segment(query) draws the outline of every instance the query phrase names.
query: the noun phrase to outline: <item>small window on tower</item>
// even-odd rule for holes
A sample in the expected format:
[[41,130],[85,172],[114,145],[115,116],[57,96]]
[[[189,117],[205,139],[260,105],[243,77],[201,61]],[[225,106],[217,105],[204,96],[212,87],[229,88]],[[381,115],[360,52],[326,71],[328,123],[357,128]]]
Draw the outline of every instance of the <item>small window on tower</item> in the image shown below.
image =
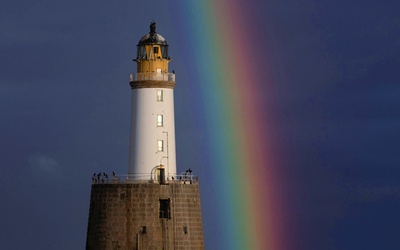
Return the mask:
[[159,48],[160,47],[154,47],[154,50],[153,50],[155,54],[158,54]]
[[158,140],[157,143],[157,151],[159,152],[163,152],[164,151],[164,147],[163,140]]
[[162,127],[163,125],[163,115],[157,115],[157,125],[158,127]]
[[146,50],[145,46],[141,45],[142,46],[138,46],[137,55],[137,59],[142,59],[147,58],[146,51]]
[[163,90],[157,90],[157,101],[163,101]]
[[159,218],[162,218],[171,219],[170,206],[170,199],[159,199],[160,205]]

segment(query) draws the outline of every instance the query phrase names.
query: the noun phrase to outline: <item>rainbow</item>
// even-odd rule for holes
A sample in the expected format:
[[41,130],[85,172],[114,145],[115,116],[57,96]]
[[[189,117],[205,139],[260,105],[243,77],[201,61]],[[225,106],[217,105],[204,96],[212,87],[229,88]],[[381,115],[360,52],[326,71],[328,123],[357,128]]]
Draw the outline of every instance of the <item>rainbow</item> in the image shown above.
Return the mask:
[[285,241],[283,205],[280,196],[279,175],[275,150],[271,144],[271,138],[274,134],[274,102],[273,85],[268,79],[268,63],[263,56],[268,53],[266,43],[258,30],[247,1],[233,0],[202,0],[200,1],[182,1],[172,4],[171,10],[175,16],[174,25],[178,27],[179,35],[192,47],[180,48],[180,51],[190,51],[191,58],[195,60],[194,65],[197,82],[201,83],[198,87],[201,94],[199,102],[203,104],[204,125],[206,132],[209,169],[216,194],[216,211],[218,220],[215,224],[218,229],[218,242],[208,242],[205,237],[206,246],[215,249],[264,249],[290,249],[289,243]]

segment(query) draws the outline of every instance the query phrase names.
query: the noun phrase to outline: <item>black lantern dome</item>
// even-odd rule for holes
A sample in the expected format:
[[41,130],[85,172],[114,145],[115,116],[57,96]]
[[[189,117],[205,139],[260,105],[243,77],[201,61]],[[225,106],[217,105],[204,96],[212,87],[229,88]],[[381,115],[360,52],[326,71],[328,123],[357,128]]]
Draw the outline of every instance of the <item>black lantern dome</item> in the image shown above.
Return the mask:
[[165,59],[170,59],[168,55],[168,46],[167,42],[163,36],[157,33],[156,32],[156,24],[155,22],[151,22],[150,27],[150,32],[141,38],[137,46],[137,60],[148,59],[148,49],[145,48],[148,47],[160,47],[161,51],[162,58]]

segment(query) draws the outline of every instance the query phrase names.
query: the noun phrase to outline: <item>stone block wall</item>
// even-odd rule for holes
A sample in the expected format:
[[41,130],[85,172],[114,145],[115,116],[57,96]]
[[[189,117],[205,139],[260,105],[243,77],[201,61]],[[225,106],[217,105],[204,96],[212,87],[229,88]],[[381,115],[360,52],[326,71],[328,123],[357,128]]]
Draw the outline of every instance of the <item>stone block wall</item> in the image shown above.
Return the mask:
[[[86,249],[107,250],[147,249],[151,250],[184,249],[204,249],[199,187],[197,182],[184,184],[184,182],[174,181],[164,185],[153,183],[93,184],[91,194]],[[160,215],[160,210],[165,209],[165,205],[160,205],[165,200],[169,205],[168,210],[170,216]]]

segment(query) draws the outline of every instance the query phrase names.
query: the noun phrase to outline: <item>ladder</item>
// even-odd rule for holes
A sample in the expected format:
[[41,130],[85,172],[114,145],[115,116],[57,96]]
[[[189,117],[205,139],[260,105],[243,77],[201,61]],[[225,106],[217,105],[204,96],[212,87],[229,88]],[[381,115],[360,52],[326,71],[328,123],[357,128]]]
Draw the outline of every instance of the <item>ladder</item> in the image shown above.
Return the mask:
[[162,249],[164,250],[168,250],[169,248],[169,234],[168,219],[162,219]]

